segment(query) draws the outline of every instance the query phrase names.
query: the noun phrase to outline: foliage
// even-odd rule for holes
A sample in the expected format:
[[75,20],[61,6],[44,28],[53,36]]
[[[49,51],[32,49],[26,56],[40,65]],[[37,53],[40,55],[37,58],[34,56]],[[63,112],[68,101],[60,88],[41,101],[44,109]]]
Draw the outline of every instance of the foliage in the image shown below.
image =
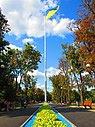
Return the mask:
[[42,89],[38,88],[37,87],[34,91],[35,96],[35,100],[39,102],[43,102],[44,100],[44,91]]
[[93,89],[89,92],[91,93],[91,98],[93,103],[95,103],[95,89]]
[[[5,98],[4,99],[10,100],[13,96],[14,99],[16,99],[16,96],[23,96],[20,94],[23,94],[23,90],[22,90],[20,85],[23,84],[25,85],[26,91],[26,97],[27,95],[27,91],[30,86],[34,83],[36,84],[35,79],[27,74],[28,71],[30,71],[32,72],[38,68],[38,62],[40,62],[40,57],[41,55],[39,51],[35,50],[33,46],[29,44],[30,43],[25,44],[25,49],[22,51],[17,50],[13,49],[12,49],[8,47],[9,44],[10,43],[5,40],[4,39],[5,34],[10,31],[8,23],[8,21],[2,13],[0,8],[0,88],[1,96]],[[22,78],[20,78],[20,83],[17,82],[17,80],[18,76]]]
[[[78,10],[79,14],[79,17],[76,22],[75,26],[76,30],[74,31],[75,37],[75,41],[76,41],[72,47],[76,48],[74,53],[71,47],[71,50],[70,48],[69,59],[71,60],[71,64],[73,61],[74,65],[73,67],[75,72],[76,73],[77,73],[76,70],[77,69],[80,75],[80,80],[77,80],[77,84],[79,87],[78,86],[78,91],[80,91],[81,100],[84,96],[86,91],[86,87],[88,86],[90,87],[95,85],[95,1],[93,0],[83,0],[81,6],[80,4],[80,9]],[[88,75],[82,76],[82,73],[86,71],[87,73],[88,71]],[[80,83],[82,84],[80,90],[80,85],[78,85],[78,82],[81,81]],[[88,67],[87,68],[87,63],[90,66]],[[77,63],[77,64],[75,63],[76,61]]]
[[95,89],[91,89],[90,91],[86,91],[84,96],[84,100],[92,100],[93,103],[95,103]]
[[[79,48],[77,52],[79,52],[80,55],[79,60],[78,62],[81,63],[82,61],[85,70],[88,71],[92,78],[92,82],[94,80],[95,76],[95,0],[83,0],[83,1],[80,7],[79,12],[79,17],[76,22],[77,29],[76,30],[74,33],[75,33],[75,41],[76,41]],[[88,64],[90,65],[90,68],[89,69],[85,66]],[[93,85],[95,85],[94,83]]]
[[[9,44],[9,42],[5,41],[4,38],[5,33],[9,32],[10,30],[8,23],[8,21],[5,16],[5,15],[2,14],[1,7],[0,10],[0,56],[2,52],[5,48],[5,46]],[[1,64],[0,63],[0,65],[1,65]]]
[[39,51],[35,50],[33,46],[31,45],[29,44],[31,43],[27,43],[26,45],[25,43],[25,48],[23,52],[22,53],[22,64],[24,71],[32,71],[37,69],[38,67],[38,62],[40,62],[40,57],[41,55]]
[[79,93],[75,90],[74,89],[71,93],[71,102],[76,102],[76,101],[80,102],[80,98]]
[[[58,74],[60,75],[56,75],[49,78],[52,82],[53,90],[52,95],[52,99],[58,103],[59,102],[61,102],[61,93],[63,90],[63,89],[67,87],[66,84],[65,78],[64,75]],[[66,92],[67,92],[67,91],[66,90]]]
[[[5,53],[3,52],[4,50],[6,45],[7,46],[9,43],[8,42],[4,40],[4,37],[5,33],[9,31],[8,19],[7,21],[5,17],[2,13],[0,8],[0,89],[2,89],[4,84],[1,84],[4,82],[2,82],[4,79],[6,72],[8,72],[8,71],[7,64],[8,66],[7,61],[8,57],[7,59],[8,53],[6,56]],[[6,67],[7,69],[5,69],[5,65]]]
[[52,111],[49,105],[45,103],[40,109],[38,113],[37,114],[36,121],[35,119],[33,127],[50,127],[54,126],[55,127],[60,127],[58,126],[62,127],[66,127],[67,126],[60,121],[59,122],[56,114],[53,110]]

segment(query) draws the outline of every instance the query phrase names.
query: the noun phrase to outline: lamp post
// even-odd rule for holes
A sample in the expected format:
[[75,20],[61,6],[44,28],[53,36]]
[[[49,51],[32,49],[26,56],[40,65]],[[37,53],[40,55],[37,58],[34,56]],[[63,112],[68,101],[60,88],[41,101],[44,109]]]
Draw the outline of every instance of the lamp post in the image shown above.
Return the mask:
[[86,66],[87,70],[91,77],[92,79],[91,67],[91,65],[90,64],[86,64]]
[[86,66],[87,70],[91,77],[92,82],[94,79],[95,81],[95,71],[91,66],[90,64],[86,64]]
[[2,68],[6,67],[2,64],[1,67]]
[[90,64],[86,64],[86,67],[90,67]]
[[62,88],[64,87],[61,87],[61,105],[62,103]]

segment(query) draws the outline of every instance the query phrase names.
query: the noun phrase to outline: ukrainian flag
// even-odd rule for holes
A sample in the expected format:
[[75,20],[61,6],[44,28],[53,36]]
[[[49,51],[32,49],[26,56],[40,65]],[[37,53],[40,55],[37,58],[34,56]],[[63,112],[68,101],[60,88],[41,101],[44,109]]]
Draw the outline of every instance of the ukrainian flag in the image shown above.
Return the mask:
[[59,7],[59,6],[53,9],[50,9],[47,15],[46,14],[46,19],[49,19],[51,17],[58,11]]

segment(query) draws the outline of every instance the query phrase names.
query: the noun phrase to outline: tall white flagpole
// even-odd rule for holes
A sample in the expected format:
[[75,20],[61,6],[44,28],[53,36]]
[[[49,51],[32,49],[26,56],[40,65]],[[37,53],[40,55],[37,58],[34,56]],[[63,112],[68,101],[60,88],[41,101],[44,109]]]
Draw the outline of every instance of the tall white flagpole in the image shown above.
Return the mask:
[[47,69],[46,71],[47,67],[47,51],[45,50],[47,50],[46,46],[47,48],[46,44],[47,46],[46,39],[46,17],[44,15],[44,82],[45,96],[45,102],[47,102]]
[[46,36],[46,19],[50,18],[53,14],[54,15],[59,8],[59,5],[56,9],[56,11],[55,9],[53,13],[51,9],[51,13],[48,13],[47,17],[46,14],[45,12],[44,21],[44,80],[45,94],[45,102],[47,102],[47,49]]

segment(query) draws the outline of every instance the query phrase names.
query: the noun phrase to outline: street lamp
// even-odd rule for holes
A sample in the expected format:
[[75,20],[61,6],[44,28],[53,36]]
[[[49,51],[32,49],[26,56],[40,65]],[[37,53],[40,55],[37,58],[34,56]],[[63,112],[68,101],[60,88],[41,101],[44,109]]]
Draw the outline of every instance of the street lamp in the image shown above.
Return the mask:
[[87,68],[89,73],[91,77],[91,79],[95,78],[95,72],[93,68],[92,69],[90,64],[86,64],[86,68]]
[[2,64],[1,67],[2,68],[6,67]]
[[86,67],[90,67],[90,64],[86,64]]
[[61,105],[62,103],[62,88],[64,87],[59,88],[61,89]]

